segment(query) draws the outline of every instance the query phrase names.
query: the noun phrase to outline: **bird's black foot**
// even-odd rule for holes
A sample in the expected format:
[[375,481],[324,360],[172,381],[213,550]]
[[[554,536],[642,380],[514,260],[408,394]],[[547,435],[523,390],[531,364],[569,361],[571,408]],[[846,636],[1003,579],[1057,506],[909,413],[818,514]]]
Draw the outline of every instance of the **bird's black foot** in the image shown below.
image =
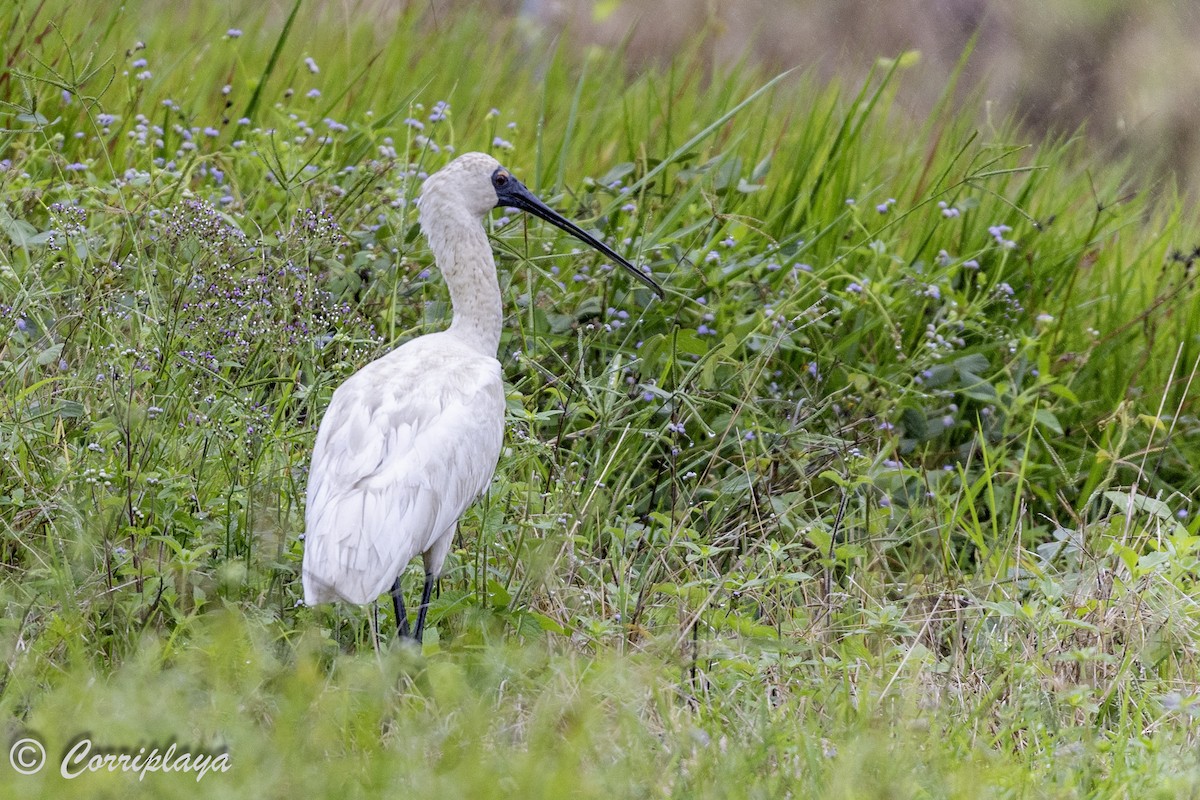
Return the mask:
[[397,627],[397,634],[400,639],[410,638],[408,618],[404,603],[400,578],[397,577],[391,589],[391,594],[393,601]]
[[422,595],[414,637],[419,644],[422,640],[425,622],[433,586],[435,581],[435,575],[426,571]]

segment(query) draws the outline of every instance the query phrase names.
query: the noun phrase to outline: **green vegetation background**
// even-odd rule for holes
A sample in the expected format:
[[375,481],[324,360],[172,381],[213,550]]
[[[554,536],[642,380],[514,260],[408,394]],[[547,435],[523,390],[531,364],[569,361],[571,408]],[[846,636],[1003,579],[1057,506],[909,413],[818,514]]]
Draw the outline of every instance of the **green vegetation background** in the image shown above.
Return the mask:
[[[306,3],[248,11],[233,4],[102,6],[26,0],[15,5],[0,78],[0,710],[8,740],[40,736],[51,762],[34,777],[0,764],[5,795],[597,797],[1181,797],[1200,791],[1196,754],[1198,443],[1196,373],[1200,360],[1197,218],[1162,187],[1145,193],[1124,164],[1100,163],[1072,141],[1020,142],[1010,126],[979,127],[971,104],[911,120],[892,101],[916,54],[880,61],[864,87],[820,86],[798,73],[774,79],[748,66],[714,72],[686,53],[664,70],[627,75],[618,52],[561,50],[520,23]],[[339,381],[398,342],[444,325],[449,302],[416,224],[414,202],[424,175],[466,150],[490,150],[543,197],[652,269],[669,293],[661,303],[551,228],[497,211],[490,223],[508,316],[500,355],[510,389],[507,445],[490,494],[468,512],[433,606],[424,654],[391,647],[389,609],[303,608],[299,580],[305,472],[317,421]],[[85,732],[100,746],[227,747],[228,773],[58,776],[62,750]]]

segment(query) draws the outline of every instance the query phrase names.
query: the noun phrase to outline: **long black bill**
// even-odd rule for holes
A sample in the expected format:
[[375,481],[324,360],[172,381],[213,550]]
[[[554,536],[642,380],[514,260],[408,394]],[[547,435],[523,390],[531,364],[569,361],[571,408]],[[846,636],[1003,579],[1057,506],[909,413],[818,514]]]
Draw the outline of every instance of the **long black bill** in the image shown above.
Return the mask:
[[614,250],[547,206],[520,182],[503,168],[498,168],[492,176],[492,181],[498,197],[497,207],[513,207],[529,213],[554,225],[592,247],[617,262],[656,293],[661,299],[664,295],[663,288],[653,279],[618,254]]

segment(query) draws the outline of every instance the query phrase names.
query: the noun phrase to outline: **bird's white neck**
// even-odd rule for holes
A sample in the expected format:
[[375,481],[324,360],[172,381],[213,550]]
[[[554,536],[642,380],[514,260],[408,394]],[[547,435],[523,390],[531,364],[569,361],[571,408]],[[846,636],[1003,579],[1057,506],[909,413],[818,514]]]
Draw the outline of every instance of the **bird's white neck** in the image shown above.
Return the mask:
[[419,222],[429,241],[437,265],[449,288],[453,310],[453,318],[449,332],[482,354],[494,357],[498,350],[502,324],[502,306],[493,253],[481,221],[457,204],[432,202],[433,198],[425,197],[422,202]]

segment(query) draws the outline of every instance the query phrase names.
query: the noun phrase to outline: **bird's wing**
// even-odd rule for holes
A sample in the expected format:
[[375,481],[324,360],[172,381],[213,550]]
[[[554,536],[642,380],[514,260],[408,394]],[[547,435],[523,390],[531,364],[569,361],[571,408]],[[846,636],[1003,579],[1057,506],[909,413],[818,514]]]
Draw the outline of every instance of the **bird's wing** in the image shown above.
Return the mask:
[[429,549],[440,536],[449,534],[461,513],[488,487],[498,459],[503,433],[504,397],[498,362],[478,355],[424,358],[416,347],[404,357],[403,348],[365,368],[339,387],[321,423],[311,463],[307,497],[303,581],[308,605],[340,598],[356,604],[371,603],[387,589],[412,557]]

